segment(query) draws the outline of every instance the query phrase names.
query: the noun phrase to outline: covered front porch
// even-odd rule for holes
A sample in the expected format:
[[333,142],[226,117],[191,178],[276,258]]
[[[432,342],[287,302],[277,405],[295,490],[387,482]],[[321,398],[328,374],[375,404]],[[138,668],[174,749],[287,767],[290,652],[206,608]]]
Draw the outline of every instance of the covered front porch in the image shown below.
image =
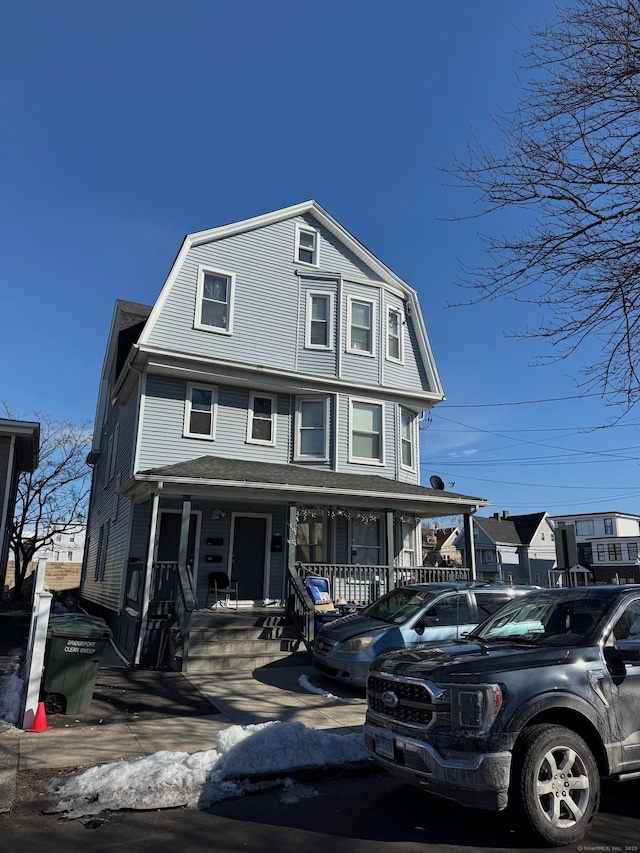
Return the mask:
[[[305,467],[205,457],[137,475],[121,491],[135,502],[125,589],[124,628],[119,634],[119,646],[134,664],[153,665],[155,646],[164,641],[165,649],[179,649],[180,667],[188,670],[194,622],[203,618],[200,612],[220,613],[235,608],[247,612],[257,607],[280,608],[283,626],[292,621],[305,644],[313,639],[313,604],[303,584],[308,573],[327,577],[334,596],[364,604],[401,582],[443,579],[445,570],[421,567],[420,519],[460,513],[467,518],[486,501],[367,475],[344,474]],[[237,592],[221,602],[212,599],[209,580],[212,572],[222,573]],[[463,575],[474,577],[472,548]]]

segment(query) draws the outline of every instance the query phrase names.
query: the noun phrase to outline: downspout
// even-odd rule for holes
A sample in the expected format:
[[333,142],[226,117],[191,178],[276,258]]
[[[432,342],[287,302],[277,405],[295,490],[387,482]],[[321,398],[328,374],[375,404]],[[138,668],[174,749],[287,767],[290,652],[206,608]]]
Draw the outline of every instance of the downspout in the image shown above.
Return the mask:
[[146,564],[141,616],[140,629],[134,661],[134,666],[139,666],[147,627],[150,595],[157,529],[160,494],[163,488],[163,483],[159,482],[152,499],[152,510],[148,551]]

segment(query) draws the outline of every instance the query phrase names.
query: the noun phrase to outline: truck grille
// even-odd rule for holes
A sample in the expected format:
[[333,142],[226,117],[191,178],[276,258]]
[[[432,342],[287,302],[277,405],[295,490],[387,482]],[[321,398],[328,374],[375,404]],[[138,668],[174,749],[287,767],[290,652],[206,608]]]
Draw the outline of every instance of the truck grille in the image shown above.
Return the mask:
[[[433,695],[426,685],[420,682],[410,680],[388,679],[371,675],[368,680],[367,689],[367,697],[370,710],[374,713],[407,725],[426,726],[432,724],[435,714],[435,704]],[[394,697],[388,697],[390,693],[395,695],[397,702],[394,706]],[[385,694],[388,701],[384,701]]]

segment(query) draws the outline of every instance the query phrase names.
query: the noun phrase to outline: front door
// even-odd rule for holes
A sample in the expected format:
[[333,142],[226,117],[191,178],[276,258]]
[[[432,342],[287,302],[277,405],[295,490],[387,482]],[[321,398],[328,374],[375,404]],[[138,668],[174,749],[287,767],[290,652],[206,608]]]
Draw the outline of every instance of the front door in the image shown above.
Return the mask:
[[267,537],[270,526],[270,516],[260,515],[239,515],[234,515],[232,535],[233,539],[230,576],[238,582],[238,597],[242,600],[262,600],[266,598],[267,562]]
[[[157,540],[155,561],[160,562],[178,562],[182,516],[180,511],[161,510],[160,515],[159,530]],[[187,568],[192,574],[195,586],[195,576],[197,541],[197,536],[199,517],[199,513],[191,512],[190,519],[187,554]]]

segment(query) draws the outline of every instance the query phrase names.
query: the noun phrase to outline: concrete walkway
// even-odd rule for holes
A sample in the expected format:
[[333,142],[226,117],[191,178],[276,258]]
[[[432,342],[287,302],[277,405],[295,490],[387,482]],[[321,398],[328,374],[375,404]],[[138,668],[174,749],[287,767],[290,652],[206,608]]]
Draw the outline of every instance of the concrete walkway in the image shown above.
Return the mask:
[[[338,734],[361,732],[365,714],[364,693],[333,682],[314,672],[312,666],[268,665],[250,672],[220,673],[208,675],[129,669],[112,650],[108,650],[99,671],[90,711],[81,715],[56,715],[47,719],[50,729],[42,732],[27,732],[5,725],[0,730],[0,811],[10,811],[15,796],[17,772],[94,766],[123,759],[129,761],[161,751],[193,752],[214,748],[217,732],[231,725],[247,725],[276,720],[301,723],[310,728],[329,730]],[[308,685],[327,694],[312,692]]]

